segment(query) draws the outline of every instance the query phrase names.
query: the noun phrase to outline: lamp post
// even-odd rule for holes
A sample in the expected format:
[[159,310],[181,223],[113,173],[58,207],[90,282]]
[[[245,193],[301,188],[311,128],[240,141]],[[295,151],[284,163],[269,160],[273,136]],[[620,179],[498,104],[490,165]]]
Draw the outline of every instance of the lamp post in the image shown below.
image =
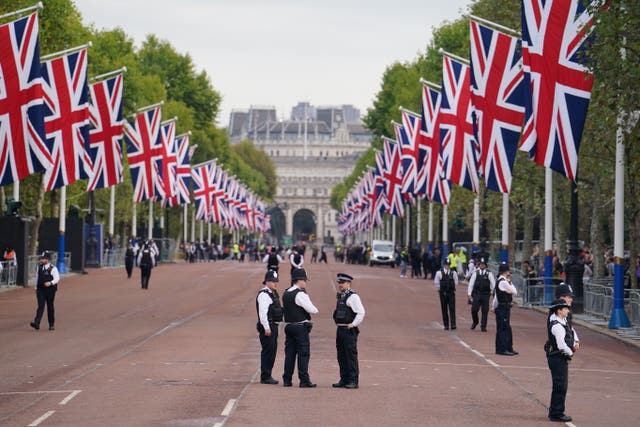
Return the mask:
[[578,193],[576,181],[571,181],[571,202],[570,225],[570,234],[567,243],[567,248],[568,252],[565,266],[566,282],[572,287],[574,294],[574,299],[572,305],[572,311],[576,313],[582,313],[584,308],[584,296],[583,283],[584,263],[578,241]]
[[98,244],[95,231],[95,206],[94,193],[92,190],[89,194],[90,207],[89,208],[89,219],[88,223],[89,227],[89,236],[87,242],[87,254],[86,267],[100,267],[97,259],[96,252]]

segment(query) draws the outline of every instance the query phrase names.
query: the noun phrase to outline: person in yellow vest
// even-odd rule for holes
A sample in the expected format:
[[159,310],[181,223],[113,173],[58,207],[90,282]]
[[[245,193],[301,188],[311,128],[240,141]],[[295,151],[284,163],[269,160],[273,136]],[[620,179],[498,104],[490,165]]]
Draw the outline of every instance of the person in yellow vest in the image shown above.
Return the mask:
[[466,277],[467,267],[467,261],[466,248],[465,248],[461,246],[459,249],[457,256],[458,258],[458,266],[461,271],[459,271],[459,275],[460,274],[464,277]]
[[459,260],[457,255],[454,250],[453,247],[447,257],[447,260],[448,258],[450,262],[449,264],[449,268],[457,272],[458,270]]

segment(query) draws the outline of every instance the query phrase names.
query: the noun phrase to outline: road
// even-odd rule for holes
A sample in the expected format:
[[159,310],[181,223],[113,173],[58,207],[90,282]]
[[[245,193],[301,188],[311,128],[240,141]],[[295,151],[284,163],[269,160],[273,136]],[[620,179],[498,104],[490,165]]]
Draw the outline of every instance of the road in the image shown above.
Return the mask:
[[[458,330],[443,331],[437,294],[431,280],[400,278],[398,269],[338,264],[314,264],[308,267],[311,279],[307,291],[320,312],[315,318],[311,339],[310,375],[317,389],[299,389],[294,374],[294,388],[259,384],[259,344],[256,331],[255,296],[266,270],[263,264],[226,262],[161,265],[153,270],[149,290],[140,289],[139,270],[128,280],[123,269],[90,270],[88,274],[63,278],[56,300],[56,331],[30,329],[36,303],[33,288],[0,292],[0,426],[230,426],[431,426],[549,426],[546,416],[552,383],[542,347],[546,338],[544,314],[520,307],[513,310],[514,347],[521,355],[511,357],[494,354],[495,318],[490,315],[488,332],[472,331],[465,287],[457,292]],[[583,346],[571,363],[567,411],[576,426],[637,426],[640,391],[640,351],[603,334],[577,327]],[[359,336],[360,384],[359,390],[333,389],[330,385],[339,379],[335,351],[335,329],[331,317],[335,303],[335,274],[343,271],[355,277],[354,286],[368,311]],[[284,335],[282,328],[274,376],[280,380],[284,357]],[[282,278],[289,278],[289,266],[284,264]],[[287,286],[286,280],[278,285],[281,291]]]

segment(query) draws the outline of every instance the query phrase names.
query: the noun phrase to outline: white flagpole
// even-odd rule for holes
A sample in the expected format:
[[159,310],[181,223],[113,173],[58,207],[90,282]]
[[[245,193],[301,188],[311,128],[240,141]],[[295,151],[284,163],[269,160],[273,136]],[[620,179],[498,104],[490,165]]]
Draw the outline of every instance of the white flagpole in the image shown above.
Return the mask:
[[186,249],[186,244],[188,240],[188,204],[185,203],[183,206],[183,239]]
[[509,239],[509,193],[503,193],[502,198],[503,198],[502,209],[502,237],[501,260],[504,264],[509,262],[509,253],[508,249]]
[[416,243],[421,242],[421,203],[420,199],[417,199],[417,209],[416,230]]
[[152,239],[153,227],[153,200],[149,199],[148,220],[148,228],[147,239],[150,240]]
[[136,202],[134,202],[132,208],[132,238],[135,238],[137,235],[137,216],[136,214],[137,206]]
[[442,259],[446,258],[449,254],[448,239],[448,205],[443,205],[442,212],[442,228],[443,226],[442,235]]
[[20,181],[18,180],[13,183],[13,198],[15,202],[19,201],[20,187]]
[[212,226],[211,222],[208,222],[207,225],[207,242],[210,243],[211,241]]
[[115,201],[115,185],[110,187],[110,196],[109,217],[109,236],[113,237],[114,233],[114,221]]
[[66,264],[64,259],[65,245],[66,216],[66,186],[63,186],[60,190],[59,224],[58,258],[57,265],[58,272],[62,274],[67,274]]
[[203,240],[204,235],[203,231],[204,225],[204,221],[199,221],[199,241],[202,242]]
[[473,232],[472,253],[477,252],[479,248],[480,234],[480,208],[479,195],[476,194],[474,198],[473,211],[474,216],[473,219]]
[[391,231],[392,240],[395,244],[396,240],[396,217],[395,215],[391,215],[391,226],[392,230]]
[[192,211],[191,231],[191,242],[195,242],[195,224],[196,220],[195,218],[196,214],[195,209],[195,205],[194,208]]
[[411,222],[410,217],[411,211],[410,206],[411,205],[407,204],[407,208],[405,210],[406,214],[405,225],[405,246],[409,247],[411,246],[410,241],[410,234]]
[[433,210],[434,206],[432,201],[430,201],[429,204],[429,208],[428,229],[428,244],[427,248],[430,253],[433,249],[434,240],[433,217],[434,215]]
[[544,244],[545,257],[544,262],[544,301],[546,305],[550,305],[552,301],[553,297],[552,281],[551,278],[553,274],[552,251],[553,244],[552,227],[553,181],[552,171],[548,166],[545,170],[545,216],[544,225],[545,229]]

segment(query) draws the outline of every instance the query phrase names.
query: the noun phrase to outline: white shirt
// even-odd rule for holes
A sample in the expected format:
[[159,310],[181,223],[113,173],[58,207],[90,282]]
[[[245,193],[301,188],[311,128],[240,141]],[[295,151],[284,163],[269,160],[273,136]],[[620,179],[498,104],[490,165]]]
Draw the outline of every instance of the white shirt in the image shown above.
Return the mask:
[[[259,320],[265,330],[270,330],[268,319],[268,315],[267,317],[269,307],[273,302],[271,295],[274,292],[266,286],[261,289],[257,298],[258,306],[258,314]],[[265,290],[268,292],[261,292]]]
[[[59,283],[60,279],[59,272],[57,268],[50,263],[47,263],[43,265],[38,264],[38,269],[42,268],[47,269],[51,266],[51,270],[50,274],[52,275],[53,279],[52,278],[51,283],[52,285],[56,285]],[[37,285],[36,283],[36,287],[37,289]]]
[[357,327],[360,323],[361,324],[365,316],[365,309],[358,294],[353,293],[347,298],[346,305],[352,309],[356,314],[355,318],[351,323],[353,327]]
[[[269,258],[271,254],[267,254],[263,257],[262,262],[264,263],[268,263]],[[279,263],[283,263],[284,261],[284,259],[278,254],[276,254],[277,259]]]
[[304,257],[302,254],[298,254],[300,257],[300,261],[299,263],[295,263],[294,259],[296,255],[297,254],[292,253],[290,256],[290,263],[293,267],[298,268],[302,268],[302,267],[304,263]]
[[[434,286],[435,284],[437,290],[441,289],[440,288],[440,282],[442,279],[442,270],[438,270],[434,278]],[[453,272],[454,285],[454,289],[458,284],[458,276],[456,271],[445,267],[444,271],[447,275],[449,272]]]
[[[554,313],[549,317],[549,321],[558,321],[558,324],[554,324],[551,328],[551,332],[556,340],[556,344],[558,348],[561,352],[571,356],[573,355],[573,350],[566,344],[565,340],[566,332],[565,327],[567,322],[567,318],[561,318]],[[574,338],[575,342],[579,342],[575,329],[572,328],[574,334]]]
[[490,282],[490,288],[492,293],[495,288],[495,278],[492,272],[486,269],[481,269],[478,267],[471,276],[468,286],[468,296],[471,296],[472,294],[476,279],[479,275],[486,274]]
[[[498,287],[501,291],[509,293],[513,296],[517,296],[517,290],[515,286],[507,279],[501,281],[500,278],[505,276],[499,276],[497,281]],[[497,294],[495,294],[492,303],[492,309],[496,310],[495,309],[498,305]]]
[[[318,313],[318,309],[314,306],[310,299],[310,298],[306,292],[298,292],[295,299],[295,303],[309,313],[314,314]],[[299,289],[303,289],[295,285],[293,285],[287,289],[286,292],[290,292]]]

